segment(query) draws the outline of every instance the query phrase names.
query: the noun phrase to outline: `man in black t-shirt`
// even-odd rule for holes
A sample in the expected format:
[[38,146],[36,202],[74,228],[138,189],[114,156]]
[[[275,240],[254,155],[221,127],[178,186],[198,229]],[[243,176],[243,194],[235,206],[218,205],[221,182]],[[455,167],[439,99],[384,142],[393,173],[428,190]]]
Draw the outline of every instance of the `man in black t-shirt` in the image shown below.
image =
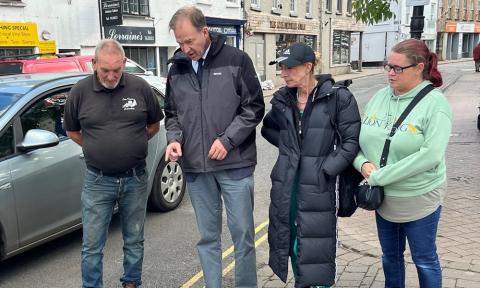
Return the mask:
[[141,283],[141,278],[144,248],[144,222],[148,195],[147,188],[147,173],[145,169],[145,160],[148,148],[148,140],[158,132],[163,114],[150,86],[144,79],[123,72],[126,60],[123,48],[116,40],[105,39],[98,44],[95,51],[94,67],[95,73],[78,82],[72,89],[66,103],[64,125],[68,136],[83,148],[87,167],[81,199],[82,203],[83,240],[82,255],[82,275],[83,287],[102,287],[103,251],[114,206],[118,203],[119,215],[122,227],[124,260],[124,273],[120,280],[124,287],[138,287]]

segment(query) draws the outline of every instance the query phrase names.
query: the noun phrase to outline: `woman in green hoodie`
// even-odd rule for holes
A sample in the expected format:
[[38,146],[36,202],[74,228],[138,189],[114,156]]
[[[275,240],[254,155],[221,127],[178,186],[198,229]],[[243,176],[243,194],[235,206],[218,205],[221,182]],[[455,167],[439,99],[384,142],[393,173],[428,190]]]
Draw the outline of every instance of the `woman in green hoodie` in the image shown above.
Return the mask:
[[394,45],[384,69],[388,72],[389,85],[375,94],[364,109],[360,138],[360,151],[353,164],[372,185],[384,186],[385,198],[381,206],[376,212],[377,229],[383,254],[382,260],[385,277],[385,287],[405,287],[405,273],[404,252],[407,238],[418,275],[420,287],[442,287],[441,270],[436,249],[436,236],[442,203],[446,190],[446,176],[445,153],[452,127],[452,113],[449,103],[440,90],[434,89],[419,102],[404,120],[391,140],[391,144],[386,166],[380,168],[379,163],[385,141],[394,123],[414,97],[426,86],[432,83],[434,87],[442,86],[442,77],[437,68],[437,56],[431,52],[421,40],[409,39]]

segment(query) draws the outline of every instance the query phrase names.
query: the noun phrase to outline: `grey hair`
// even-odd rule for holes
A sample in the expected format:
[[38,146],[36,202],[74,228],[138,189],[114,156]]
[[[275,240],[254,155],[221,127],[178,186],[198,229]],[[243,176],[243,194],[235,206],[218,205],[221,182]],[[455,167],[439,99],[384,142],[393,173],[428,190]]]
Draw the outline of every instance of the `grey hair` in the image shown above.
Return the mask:
[[98,60],[98,56],[99,54],[102,50],[106,50],[111,53],[120,53],[123,58],[125,58],[125,54],[124,50],[122,46],[117,40],[113,39],[102,39],[97,45],[95,49],[95,60]]
[[170,30],[175,30],[176,25],[180,19],[189,19],[193,26],[199,30],[199,31],[203,28],[207,26],[205,17],[202,11],[198,8],[192,5],[186,5],[176,11],[170,20],[169,25]]

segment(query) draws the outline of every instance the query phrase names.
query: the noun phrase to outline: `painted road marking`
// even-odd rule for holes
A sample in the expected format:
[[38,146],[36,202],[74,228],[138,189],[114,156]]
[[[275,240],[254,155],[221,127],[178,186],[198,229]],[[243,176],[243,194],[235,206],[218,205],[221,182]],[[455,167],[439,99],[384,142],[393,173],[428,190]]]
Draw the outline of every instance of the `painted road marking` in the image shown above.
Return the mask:
[[[183,288],[189,288],[191,287],[198,281],[203,277],[203,272],[201,271],[195,275],[187,282],[180,287]],[[235,261],[234,261],[228,265],[223,271],[221,276],[224,276],[233,269],[235,265]],[[268,225],[269,221],[268,220],[258,225],[255,229],[255,234],[257,234],[264,228]],[[232,253],[233,253],[234,249],[233,244],[232,246],[225,250],[222,254],[222,259],[223,259],[227,257]],[[268,233],[266,233],[255,242],[255,247],[259,246],[259,245],[267,239],[268,235]]]

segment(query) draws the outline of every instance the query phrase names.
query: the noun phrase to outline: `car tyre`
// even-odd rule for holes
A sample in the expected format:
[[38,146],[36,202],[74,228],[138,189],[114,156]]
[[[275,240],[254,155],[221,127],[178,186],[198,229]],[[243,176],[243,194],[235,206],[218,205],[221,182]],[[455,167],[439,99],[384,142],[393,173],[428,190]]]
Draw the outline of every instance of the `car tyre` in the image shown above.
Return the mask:
[[163,212],[171,211],[179,206],[184,196],[186,188],[186,181],[180,163],[171,161],[167,162],[162,159],[156,170],[152,190],[149,199],[149,208],[154,211]]

